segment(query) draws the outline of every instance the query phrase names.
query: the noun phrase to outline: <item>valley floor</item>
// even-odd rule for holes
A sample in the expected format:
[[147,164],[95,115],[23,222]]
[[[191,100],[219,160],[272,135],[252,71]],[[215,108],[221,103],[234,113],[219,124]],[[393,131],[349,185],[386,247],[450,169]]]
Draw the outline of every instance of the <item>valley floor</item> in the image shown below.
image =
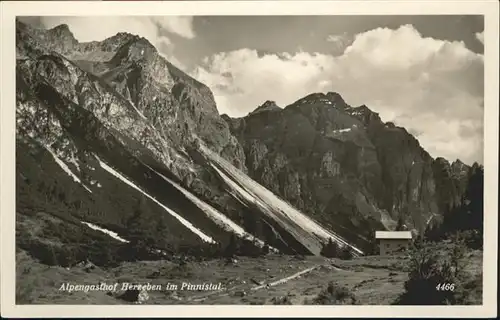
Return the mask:
[[[129,304],[118,297],[124,292],[120,290],[123,283],[162,285],[162,290],[150,290],[145,304],[202,304],[213,305],[236,304],[277,304],[285,297],[289,304],[309,304],[332,281],[349,289],[356,297],[356,304],[365,305],[390,305],[403,291],[407,276],[405,256],[371,256],[356,258],[352,260],[327,259],[322,257],[308,257],[301,259],[291,256],[282,256],[276,255],[257,258],[239,258],[233,263],[228,264],[222,260],[217,260],[198,262],[188,262],[184,265],[168,261],[147,261],[122,264],[116,268],[105,270],[97,267],[92,270],[86,270],[82,267],[67,268],[46,266],[35,261],[21,250],[17,256],[17,288],[16,297],[19,304]],[[469,254],[467,269],[475,291],[469,304],[481,304],[482,288],[482,252],[474,251]],[[68,292],[60,289],[62,284],[67,283],[75,285],[89,284],[98,284],[102,282],[109,284],[118,283],[117,291],[109,290],[84,292],[80,291]],[[221,288],[209,291],[180,290],[183,282],[195,284],[211,283],[215,285],[221,283]],[[173,289],[174,283],[178,286],[177,290]]]

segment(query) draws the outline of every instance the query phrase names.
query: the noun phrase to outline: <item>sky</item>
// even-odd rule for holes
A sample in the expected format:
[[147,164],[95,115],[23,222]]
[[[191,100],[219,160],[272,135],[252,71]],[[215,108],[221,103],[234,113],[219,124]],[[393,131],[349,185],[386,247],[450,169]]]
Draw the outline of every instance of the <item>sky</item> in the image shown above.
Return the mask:
[[312,92],[337,92],[353,107],[364,105],[379,113],[383,121],[391,121],[407,129],[433,157],[443,157],[451,161],[459,159],[468,164],[483,161],[484,58],[484,21],[482,16],[431,15],[427,16],[337,16],[222,16],[78,17],[24,17],[25,22],[48,28],[64,23],[68,24],[76,39],[82,42],[105,39],[119,32],[129,32],[149,39],[168,60],[211,88],[214,94],[219,112],[234,117],[243,117],[267,100],[273,100],[282,108]]

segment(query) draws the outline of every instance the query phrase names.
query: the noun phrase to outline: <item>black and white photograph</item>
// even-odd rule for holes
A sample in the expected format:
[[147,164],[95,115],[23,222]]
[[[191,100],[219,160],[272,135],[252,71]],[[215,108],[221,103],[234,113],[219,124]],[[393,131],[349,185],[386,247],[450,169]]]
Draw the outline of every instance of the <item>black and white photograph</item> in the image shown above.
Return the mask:
[[11,3],[1,3],[11,16],[2,21],[2,70],[2,128],[2,167],[2,203],[2,245],[2,272],[2,280],[13,284],[7,291],[2,288],[2,300],[14,304],[8,309],[38,306],[67,307],[67,314],[82,315],[85,306],[109,306],[109,312],[132,305],[147,309],[152,306],[232,306],[234,315],[247,314],[238,307],[269,308],[303,306],[290,314],[315,314],[320,306],[337,306],[336,315],[346,306],[396,306],[419,307],[420,315],[436,306],[467,306],[490,315],[496,314],[498,149],[498,20],[498,3],[483,1],[465,2],[461,13],[452,13],[454,3],[443,4],[451,13],[423,11],[384,14],[380,3],[357,14],[332,1],[318,1],[310,14],[308,2],[293,1],[295,8],[302,2],[304,14],[287,14],[284,2],[276,0],[269,12],[260,0],[253,3],[255,10],[235,13],[238,3],[219,2],[220,14],[206,1],[191,6],[192,13],[171,2],[142,3],[143,11],[125,11],[139,4],[89,2],[87,11],[37,0],[39,12]]

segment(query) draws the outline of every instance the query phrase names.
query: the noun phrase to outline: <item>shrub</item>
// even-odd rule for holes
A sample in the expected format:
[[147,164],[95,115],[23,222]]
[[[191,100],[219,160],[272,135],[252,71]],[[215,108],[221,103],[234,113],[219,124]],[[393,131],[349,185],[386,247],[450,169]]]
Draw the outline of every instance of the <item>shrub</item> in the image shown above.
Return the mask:
[[339,258],[344,260],[348,260],[352,259],[353,255],[349,247],[346,245],[339,247],[339,245],[330,238],[328,242],[324,245],[323,246],[321,252],[320,250],[320,255],[321,255],[328,258]]
[[17,271],[16,269],[17,278],[16,282],[15,299],[16,304],[29,304],[33,303],[33,291],[35,287],[35,280],[29,277],[31,270],[31,266],[26,266],[22,267],[19,263],[16,265]]
[[366,246],[366,250],[365,254],[368,255],[378,255],[380,252],[380,248],[377,239],[373,238],[369,243],[367,247]]
[[353,255],[350,248],[346,245],[342,247],[338,255],[339,258],[343,260],[349,260],[353,258]]
[[456,234],[455,237],[459,237],[464,243],[467,247],[475,250],[479,250],[483,248],[483,236],[482,232],[479,231],[481,230],[465,230],[467,231],[463,231]]
[[408,229],[408,228],[405,223],[404,220],[403,216],[400,216],[398,219],[397,224],[395,228],[395,231],[407,231]]
[[356,304],[356,299],[354,295],[347,287],[341,286],[333,282],[329,282],[327,288],[323,290],[312,300],[312,304],[319,305],[352,305]]
[[234,256],[239,249],[239,248],[236,237],[234,234],[231,234],[229,241],[227,245],[224,250],[224,256],[228,258],[230,258]]
[[269,254],[270,250],[268,243],[261,247],[253,241],[235,236],[235,234],[231,234],[223,250],[219,250],[219,251],[216,255],[219,257],[231,258],[237,255],[242,256],[253,257],[257,257]]
[[264,254],[264,250],[253,242],[249,240],[245,239],[239,239],[239,247],[237,251],[237,254],[243,256],[256,257],[260,256]]
[[32,247],[35,253],[37,254],[33,256],[38,259],[41,263],[46,264],[51,266],[55,266],[59,264],[58,257],[56,251],[58,248],[54,246],[45,243],[39,242],[32,242]]
[[328,242],[324,245],[323,246],[320,252],[321,255],[328,258],[333,258],[338,257],[340,249],[339,248],[337,244],[330,238]]
[[18,281],[17,282],[15,300],[16,304],[29,304],[33,303],[33,297],[32,295],[34,287],[34,282]]
[[287,294],[286,296],[274,297],[271,300],[271,301],[273,304],[274,305],[292,305],[292,303],[289,296]]
[[191,277],[193,274],[192,268],[183,260],[181,259],[178,263],[171,267],[169,271],[168,270],[168,275],[173,278],[179,278],[179,279]]
[[452,237],[452,241],[453,245],[451,249],[449,257],[450,259],[450,263],[453,269],[454,277],[461,278],[463,274],[465,267],[466,246],[465,241],[461,234],[457,234]]
[[[410,258],[409,265],[409,276],[404,285],[405,291],[394,303],[400,305],[441,305],[460,304],[464,299],[462,292],[456,288],[460,282],[459,278],[462,268],[463,249],[460,244],[456,245],[447,256],[440,256],[438,250],[428,244],[424,243],[413,248]],[[453,289],[442,289],[443,284],[453,284]]]
[[268,244],[266,242],[262,248],[262,254],[265,255],[269,254],[270,252],[270,248]]

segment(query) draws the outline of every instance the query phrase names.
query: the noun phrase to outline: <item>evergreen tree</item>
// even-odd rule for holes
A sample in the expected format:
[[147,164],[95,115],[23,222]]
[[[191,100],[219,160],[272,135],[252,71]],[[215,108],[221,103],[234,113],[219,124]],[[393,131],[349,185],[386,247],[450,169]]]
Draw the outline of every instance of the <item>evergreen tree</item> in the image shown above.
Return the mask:
[[149,223],[147,219],[151,216],[150,213],[146,198],[142,195],[133,209],[133,214],[128,220],[126,225],[129,231],[129,239],[132,245],[138,245],[142,246],[147,244],[146,243],[150,237],[148,232],[150,231],[148,227]]
[[483,208],[484,185],[484,168],[476,163],[472,167],[472,172],[469,181],[468,187],[466,191],[466,197],[468,201],[467,205],[468,213],[469,213],[468,226],[471,229],[479,230],[482,235],[483,227],[483,214],[484,206]]
[[269,254],[270,250],[270,248],[268,244],[269,243],[265,243],[263,247],[262,248],[262,254],[265,255]]
[[373,238],[369,241],[369,245],[367,247],[366,254],[369,255],[378,255],[380,250],[379,247],[378,241],[375,237],[371,237]]
[[238,246],[236,236],[233,234],[231,234],[229,240],[229,241],[224,251],[224,255],[229,258],[234,256],[238,250]]
[[260,247],[254,242],[247,239],[238,239],[239,243],[239,247],[237,251],[237,253],[243,256],[257,257],[263,254],[263,251],[261,247]]
[[340,250],[339,255],[338,255],[340,259],[347,260],[353,259],[351,258],[353,257],[350,247],[346,245],[344,245]]
[[433,241],[438,241],[449,237],[458,232],[466,232],[468,238],[466,242],[471,247],[478,248],[482,247],[484,214],[483,211],[484,174],[482,166],[475,164],[472,167],[465,193],[458,205],[451,205],[443,214],[443,222],[438,226],[429,226],[425,234],[427,239]]
[[155,233],[150,235],[148,242],[149,242],[151,246],[155,246],[159,248],[166,248],[167,245],[168,247],[169,240],[170,240],[167,235],[168,233],[168,224],[167,224],[165,216],[162,214],[160,214],[156,223]]
[[165,220],[165,216],[162,214],[158,216],[158,219],[156,229],[159,234],[160,232],[160,234],[165,232],[167,228],[167,225]]
[[106,247],[103,247],[102,258],[102,265],[107,266],[113,266],[115,263],[115,259],[112,252],[111,247],[110,249],[107,245]]
[[243,219],[243,226],[246,231],[251,234],[256,234],[257,227],[257,223],[255,219],[255,216],[250,214],[243,214],[242,221]]
[[396,231],[406,231],[407,229],[405,225],[404,219],[402,215],[400,215],[398,219],[397,224],[395,230]]
[[48,249],[47,264],[50,265],[58,265],[59,263],[56,252],[52,246],[49,246]]
[[324,245],[320,253],[322,256],[330,258],[338,257],[339,255],[339,249],[338,245],[335,242],[334,243],[332,238],[330,238],[326,245]]
[[74,265],[76,262],[76,257],[75,250],[73,247],[69,247],[65,250],[63,250],[63,254],[59,262],[60,262],[62,266],[70,267]]

